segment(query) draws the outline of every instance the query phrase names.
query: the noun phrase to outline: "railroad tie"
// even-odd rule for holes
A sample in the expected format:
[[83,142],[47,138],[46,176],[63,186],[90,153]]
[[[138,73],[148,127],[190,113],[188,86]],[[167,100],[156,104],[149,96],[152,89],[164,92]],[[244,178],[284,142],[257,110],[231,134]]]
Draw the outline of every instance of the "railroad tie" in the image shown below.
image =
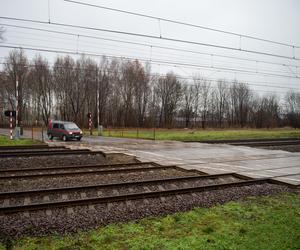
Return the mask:
[[67,200],[68,199],[68,195],[66,194],[62,194],[62,200]]
[[86,198],[87,196],[85,192],[81,192],[80,195],[82,199]]
[[[169,185],[174,189],[177,189],[179,187],[175,184],[173,183]],[[177,194],[175,195],[178,200],[182,199],[181,198],[181,196]]]
[[45,202],[49,202],[50,200],[49,196],[48,195],[44,195],[46,196],[43,196],[43,201]]
[[3,203],[3,207],[6,207],[10,205],[10,200],[8,199],[4,199]]
[[115,195],[119,195],[119,191],[115,189],[113,189],[113,194]]
[[28,205],[32,202],[31,201],[30,197],[25,197],[24,200],[24,205]]
[[188,187],[189,187],[189,186],[188,182],[183,182],[183,186]]
[[103,196],[103,192],[101,191],[97,191],[97,196],[102,197]]
[[[165,191],[165,188],[161,185],[159,185],[157,186],[160,191]],[[164,202],[166,201],[166,198],[161,196],[160,199],[163,203]]]
[[[144,200],[143,198],[143,203],[148,205],[149,204],[150,204],[149,200],[145,198]],[[152,191],[148,188],[150,187],[143,187],[143,188],[146,192],[150,192]]]

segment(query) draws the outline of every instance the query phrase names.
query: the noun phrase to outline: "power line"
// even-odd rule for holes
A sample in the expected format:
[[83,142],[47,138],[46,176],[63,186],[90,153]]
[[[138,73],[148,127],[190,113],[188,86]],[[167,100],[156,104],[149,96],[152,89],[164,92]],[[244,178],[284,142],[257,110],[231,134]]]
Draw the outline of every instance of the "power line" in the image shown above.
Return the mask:
[[[286,72],[288,71],[275,70],[271,70],[267,69],[261,70],[258,71],[258,68],[253,69],[255,68],[243,67],[239,67],[239,69],[255,70],[256,73],[260,72],[264,72],[269,73],[267,72],[273,73],[271,72],[280,73],[288,73]],[[156,52],[154,52],[151,54],[155,53],[155,54],[160,56],[165,55],[169,56],[168,57],[172,56],[172,58],[173,59],[178,60],[175,58],[173,58],[174,55],[176,57],[180,55],[171,54],[167,54]],[[80,44],[85,43],[83,44],[90,44],[94,45],[94,43],[89,42],[85,41],[81,41]],[[113,49],[114,51],[120,49],[118,48],[116,49],[114,45],[108,44],[104,44],[114,48]],[[99,49],[100,47],[92,46],[89,45],[89,49],[90,47]],[[35,39],[33,40],[44,41],[49,41],[47,40],[39,39]],[[22,46],[32,46],[23,43]],[[134,51],[136,52],[137,49],[135,47]],[[297,76],[297,74],[293,73],[293,75]],[[132,48],[127,48],[132,50],[134,49]],[[17,44],[9,43],[15,45]],[[101,47],[102,50],[104,48],[102,47]],[[31,35],[35,35],[37,34],[33,34]],[[31,40],[34,38],[30,38]],[[144,50],[141,51],[145,52]],[[62,44],[61,41],[60,44]],[[110,50],[110,48],[107,49]],[[186,59],[186,57],[183,58]],[[288,72],[289,74],[290,72],[290,71]],[[50,47],[45,47],[48,48]],[[181,59],[180,56],[179,58]],[[196,58],[191,58],[194,59]],[[181,61],[176,61],[179,62]],[[220,63],[222,62],[221,60]]]
[[163,37],[152,35],[140,33],[129,32],[117,30],[110,29],[106,29],[93,27],[77,25],[73,24],[69,24],[54,22],[51,21],[50,23],[45,21],[36,20],[10,17],[0,16],[0,19],[4,19],[8,20],[28,22],[40,24],[52,25],[56,26],[74,28],[89,30],[98,31],[117,34],[133,36],[148,38],[153,39],[165,40],[166,41],[174,42],[204,46],[228,50],[238,51],[247,53],[251,53],[261,55],[281,58],[300,61],[300,58],[293,57],[276,54],[259,51],[242,49],[243,48],[238,48],[226,46],[219,45],[208,43],[204,43],[193,41],[178,39],[167,37]]
[[193,50],[182,49],[165,46],[163,46],[138,42],[127,41],[118,39],[105,38],[96,36],[87,35],[75,33],[59,31],[47,29],[24,26],[17,25],[5,24],[1,23],[0,25],[1,25],[9,27],[20,28],[32,30],[45,32],[71,36],[78,37],[78,36],[88,38],[102,40],[116,42],[124,43],[134,45],[144,46],[148,47],[177,51],[210,56],[226,58],[251,62],[269,64],[273,65],[290,67],[294,67],[298,68],[300,66],[296,65],[286,64],[267,61],[261,60],[257,60],[248,58],[244,58],[232,56],[220,55],[222,54],[209,53],[201,52]]
[[[151,59],[151,62],[154,62],[159,64],[172,65],[177,65],[185,67],[200,68],[202,68],[210,70],[217,70],[215,69],[221,70],[226,72],[228,71],[238,73],[242,73],[250,75],[259,75],[270,76],[279,77],[292,78],[299,79],[299,77],[297,76],[292,76],[276,74],[262,72],[258,72],[240,69],[237,69],[225,67],[220,67],[201,65],[186,63],[181,63],[169,61]],[[81,51],[80,53],[77,50],[76,52],[72,51],[67,51],[55,48],[50,50],[49,47],[44,49],[40,48],[24,47],[21,45],[16,46],[6,45],[0,45],[0,47],[7,48],[20,49],[22,49],[47,52],[62,53],[68,53],[77,55],[79,54],[84,54],[92,56],[105,56],[115,58],[120,58],[132,60],[136,60],[137,59],[141,61],[149,62],[149,59],[139,58],[135,58],[124,56],[114,55],[110,56],[102,54],[97,54],[85,51]]]
[[261,41],[270,43],[289,47],[293,48],[300,48],[300,46],[293,45],[268,39],[261,38],[257,37],[233,32],[212,28],[205,26],[198,25],[180,21],[164,18],[151,15],[148,15],[135,12],[122,10],[120,9],[103,6],[80,2],[72,0],[63,0],[63,1],[75,4],[81,5],[98,8],[127,14],[156,20],[161,21],[183,25],[206,30],[217,32],[230,35],[236,36],[240,38],[244,37],[249,39]]

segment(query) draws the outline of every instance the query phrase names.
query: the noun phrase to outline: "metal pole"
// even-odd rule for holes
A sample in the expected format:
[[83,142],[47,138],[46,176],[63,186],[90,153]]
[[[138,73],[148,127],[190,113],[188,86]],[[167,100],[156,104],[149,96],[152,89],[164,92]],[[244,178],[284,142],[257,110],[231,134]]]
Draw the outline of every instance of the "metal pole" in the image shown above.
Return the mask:
[[100,104],[100,100],[99,100],[100,95],[99,90],[100,92],[99,87],[98,72],[98,68],[96,74],[97,78],[96,76],[97,86],[97,124],[98,132],[98,136],[101,135],[100,132],[100,116],[99,118],[100,112],[99,108]]
[[19,84],[18,83],[18,76],[16,76],[16,99],[15,103],[16,111],[16,126],[17,128],[19,124],[18,123],[18,95],[19,97],[18,88]]

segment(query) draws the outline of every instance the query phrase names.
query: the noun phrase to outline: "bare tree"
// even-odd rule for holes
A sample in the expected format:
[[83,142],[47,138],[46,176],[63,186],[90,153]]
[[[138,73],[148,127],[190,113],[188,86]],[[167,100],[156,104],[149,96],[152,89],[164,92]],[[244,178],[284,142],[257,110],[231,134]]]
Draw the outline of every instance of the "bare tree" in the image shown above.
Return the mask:
[[36,93],[38,112],[41,110],[43,120],[45,125],[48,125],[50,119],[51,113],[53,106],[53,94],[52,77],[47,60],[38,55],[33,61],[34,65],[30,72],[31,86],[32,93]]
[[[8,99],[11,106],[15,109],[17,108],[15,104],[16,97],[18,92],[18,101],[17,99],[18,107],[18,122],[19,126],[22,126],[22,122],[26,103],[29,99],[29,95],[27,85],[28,61],[26,56],[23,50],[14,50],[9,53],[9,57],[5,59],[4,67],[4,71],[7,75],[7,79],[6,90],[8,94]],[[16,82],[18,79],[18,90],[16,87]]]
[[158,80],[155,90],[158,98],[158,102],[160,103],[160,107],[159,126],[162,126],[170,128],[172,125],[174,118],[175,113],[178,108],[178,104],[180,100],[181,96],[181,91],[182,89],[181,84],[174,73],[171,72],[166,75],[166,77],[160,77]]
[[217,84],[217,87],[215,91],[214,92],[215,100],[214,100],[216,104],[217,116],[218,126],[221,127],[225,118],[226,108],[227,103],[228,91],[227,84],[225,80],[219,80]]
[[185,127],[188,128],[190,127],[190,123],[192,118],[194,105],[195,99],[196,98],[195,91],[195,86],[191,85],[189,85],[185,83],[183,86],[182,90],[183,98],[183,111],[185,119]]
[[194,80],[195,87],[194,92],[195,90],[195,99],[194,103],[195,109],[195,116],[197,116],[198,112],[200,113],[201,121],[201,125],[203,129],[205,129],[209,110],[209,105],[211,97],[211,82],[204,78],[197,77],[195,76],[193,80]]
[[230,93],[231,113],[231,117],[232,123],[235,123],[240,125],[240,127],[244,127],[246,124],[250,107],[250,104],[251,92],[249,88],[246,84],[235,81],[231,86],[230,89]]
[[289,123],[289,124],[295,128],[299,128],[300,126],[300,93],[291,90],[287,92],[285,96],[285,106],[287,119]]

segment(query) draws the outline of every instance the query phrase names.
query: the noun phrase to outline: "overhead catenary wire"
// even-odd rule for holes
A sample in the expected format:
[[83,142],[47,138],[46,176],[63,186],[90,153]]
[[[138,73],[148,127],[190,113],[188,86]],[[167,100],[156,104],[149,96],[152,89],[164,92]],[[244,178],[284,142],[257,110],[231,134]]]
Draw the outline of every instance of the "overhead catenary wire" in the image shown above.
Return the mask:
[[201,46],[205,46],[222,49],[226,50],[230,50],[261,55],[266,56],[282,58],[287,59],[300,61],[300,58],[271,53],[264,52],[260,51],[243,49],[233,47],[214,44],[187,40],[179,39],[168,37],[163,37],[147,34],[141,33],[129,32],[118,30],[100,28],[94,27],[63,23],[55,22],[51,21],[50,23],[45,21],[29,19],[20,18],[12,17],[0,16],[0,19],[4,19],[9,20],[27,22],[41,24],[58,26],[62,27],[75,28],[87,30],[98,31],[123,35],[142,37],[146,38],[163,40],[171,42],[176,42],[180,43],[196,45]]
[[[40,51],[54,53],[72,54],[77,55],[83,55],[83,54],[75,52],[76,51],[71,51],[55,50],[51,50],[39,48],[22,48],[25,49],[36,51]],[[120,58],[128,60],[135,60],[135,58],[118,57],[114,56],[109,56],[101,54],[90,54],[86,53],[85,55],[94,56],[98,57],[101,56],[105,56],[108,58]],[[178,78],[189,80],[197,79],[198,78],[192,77],[184,77],[178,76]],[[267,85],[262,85],[256,84],[247,83],[247,84],[255,86],[266,87],[271,87]],[[149,60],[142,59],[138,59],[145,62],[149,62]],[[286,88],[286,89],[290,89],[299,90],[295,88],[285,87]],[[217,81],[221,79],[219,79],[210,79],[208,80]],[[262,91],[265,92],[279,92],[277,91]],[[157,63],[152,61],[151,63],[157,64],[159,63]],[[21,48],[19,47],[15,47],[15,46],[12,48]],[[3,46],[1,45],[0,45],[1,48]],[[284,87],[281,87],[279,88],[284,88]],[[8,46],[11,47],[13,46]],[[3,64],[5,63],[0,63]],[[247,82],[249,81],[244,81]],[[274,87],[276,86],[271,86]],[[280,92],[283,93],[285,92]]]
[[[184,61],[180,61],[182,58],[179,57],[181,55],[169,54],[170,53],[167,54],[159,52],[151,52],[151,55],[155,55],[155,54],[159,56],[165,55],[169,57],[167,58],[170,58],[174,59],[178,62],[186,62]],[[264,72],[269,73],[267,72],[273,73],[271,72],[280,73],[290,73],[290,71],[275,70],[265,69],[261,69],[259,72]],[[81,40],[81,44],[88,44],[89,48],[95,48],[100,49],[100,47],[97,47],[89,44],[93,44],[93,43]],[[115,45],[109,44],[104,44],[104,46],[107,46],[112,48],[113,49],[108,48],[108,50],[113,50],[111,49],[115,50],[113,51],[120,50],[119,48],[115,48]],[[30,38],[30,40],[36,40],[44,42],[45,42],[49,41],[45,39],[40,39]],[[241,67],[240,65],[239,69],[255,70],[253,68],[249,67]],[[184,55],[184,59],[189,59],[189,62],[192,62],[191,59],[196,59],[194,58],[188,58],[185,56]],[[78,38],[77,36],[76,47],[76,52],[78,49]],[[22,46],[32,46],[23,43]],[[133,50],[133,48],[127,48],[127,52],[129,50]],[[145,51],[145,50],[141,52],[143,52],[148,54],[148,51]],[[258,71],[258,70],[259,69],[255,68],[256,73],[258,73]],[[207,61],[208,59],[203,58],[202,60]],[[220,63],[224,63],[221,61],[216,61],[216,62]],[[101,49],[104,49],[103,45],[102,44]],[[134,51],[135,53],[137,49],[135,47]],[[13,43],[11,43],[9,44],[15,45],[17,45]],[[293,73],[293,75],[297,76],[298,75]],[[176,60],[177,56],[179,59],[177,59]],[[29,39],[29,38],[25,38],[25,39]],[[62,44],[61,41],[60,44]],[[21,38],[24,39],[23,37]],[[70,45],[69,43],[68,46]],[[45,47],[48,48],[50,47]]]
[[[152,59],[151,62],[163,64],[168,65],[179,65],[185,67],[185,66],[190,67],[206,69],[211,70],[219,70],[239,73],[251,75],[261,75],[265,76],[282,77],[289,78],[300,79],[300,77],[296,76],[293,76],[277,74],[261,72],[252,71],[248,70],[230,68],[226,67],[221,67],[202,65],[187,63],[181,63],[163,60],[160,60]],[[77,55],[79,54],[83,54],[93,56],[98,56],[96,57],[103,56],[116,58],[120,58],[132,60],[137,60],[149,62],[149,59],[141,58],[137,58],[125,56],[115,55],[96,54],[92,52],[87,51],[83,51],[79,52],[70,50],[64,50],[56,48],[41,48],[25,47],[21,45],[15,46],[9,45],[5,45],[1,44],[0,47],[5,48],[19,49],[23,49],[37,51],[51,52],[58,53],[68,53]]]
[[0,25],[10,27],[17,28],[26,29],[45,32],[71,36],[78,37],[78,36],[88,38],[107,41],[123,43],[134,45],[145,46],[150,48],[154,48],[170,50],[190,53],[211,56],[224,58],[245,61],[250,62],[261,63],[280,66],[291,67],[299,68],[300,66],[300,65],[273,62],[269,61],[252,59],[250,58],[245,58],[233,56],[221,55],[223,54],[209,53],[201,52],[193,50],[188,49],[184,49],[171,47],[152,44],[146,43],[129,41],[117,39],[100,37],[98,36],[87,35],[83,34],[68,32],[53,30],[41,28],[32,27],[17,25],[8,24],[4,23],[0,23]]
[[240,39],[244,37],[249,39],[261,41],[274,44],[290,47],[294,49],[295,48],[300,48],[300,46],[297,46],[297,45],[280,42],[274,40],[266,39],[258,37],[242,34],[223,30],[209,27],[190,23],[174,20],[166,18],[160,17],[129,11],[119,9],[105,6],[101,5],[97,5],[73,0],[63,0],[63,1],[79,5],[81,5],[98,8],[116,12],[142,17],[156,20],[161,21],[178,24],[211,31],[236,36]]

